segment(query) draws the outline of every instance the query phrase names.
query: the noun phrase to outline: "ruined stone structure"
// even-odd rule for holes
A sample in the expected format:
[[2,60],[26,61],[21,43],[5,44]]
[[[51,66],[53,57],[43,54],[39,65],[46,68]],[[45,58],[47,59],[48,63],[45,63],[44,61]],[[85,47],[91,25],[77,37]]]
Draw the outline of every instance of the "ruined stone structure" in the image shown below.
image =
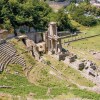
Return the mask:
[[[96,82],[100,83],[100,74],[96,65],[96,63],[95,65],[92,61],[86,60],[82,60],[84,61],[77,59],[76,55],[72,53],[67,50],[67,51],[62,48],[61,39],[58,34],[57,29],[56,23],[54,22],[50,22],[48,30],[44,33],[28,33],[25,35],[18,36],[18,40],[24,41],[22,42],[26,45],[28,52],[30,52],[32,56],[34,56],[36,60],[41,61],[41,59],[42,55],[46,53],[50,55],[51,55],[59,60],[63,60],[65,63],[66,64],[76,69],[81,71],[81,72],[86,75],[84,76],[91,78],[91,80],[94,80],[95,78],[95,82]],[[7,41],[1,41],[0,44],[0,71],[2,72],[7,65],[11,63],[12,65],[12,63],[19,64],[25,68],[26,64],[25,60],[20,56],[17,53],[16,49],[14,49],[13,45],[12,45],[8,43],[5,42]],[[2,33],[6,32],[4,31],[0,31],[0,36],[2,36]]]
[[48,31],[46,35],[46,47],[48,48],[48,52],[52,54],[54,54],[61,53],[62,49],[61,40],[59,36],[57,34],[57,30],[56,23],[55,22],[51,22],[49,25]]
[[58,60],[64,60],[66,55],[66,54],[65,50],[64,52],[61,44],[61,39],[58,35],[57,30],[56,22],[51,22],[49,25],[48,31],[44,33],[34,33],[26,34],[26,36],[20,36],[19,38],[23,40],[24,43],[33,56],[38,60],[39,60],[42,54],[47,53],[53,55],[55,55]]
[[73,64],[75,68],[75,69],[83,71],[81,70],[83,70],[85,66],[84,62],[81,61],[81,60],[75,59],[77,60],[73,62]]
[[54,56],[52,57],[59,59],[57,60],[62,60],[67,64],[70,66],[71,66],[77,70],[80,70],[83,74],[84,72],[87,77],[88,77],[88,76],[92,78],[90,79],[95,79],[93,78],[100,80],[100,78],[97,77],[100,76],[98,72],[98,70],[95,64],[93,64],[93,62],[85,60],[86,61],[79,60],[76,55],[72,53],[67,50],[67,51],[62,48],[61,39],[58,35],[57,29],[56,22],[50,22],[49,25],[48,30],[44,33],[36,33],[29,35],[29,34],[27,35],[26,33],[26,36],[21,36],[20,39],[21,37],[26,46],[28,50],[32,55],[33,57],[34,55],[35,59],[39,61],[43,54],[47,53],[48,54]]
[[[31,38],[26,35],[21,35],[21,36],[18,36],[18,39],[23,41],[24,44],[26,45],[28,52],[30,52],[32,56],[34,56],[36,60],[39,60],[40,58],[41,53],[44,53],[45,52],[45,42],[43,41],[40,42],[41,38],[37,38],[36,36],[35,40],[34,40],[34,38],[32,39],[32,37]],[[34,35],[32,35],[34,37],[35,34]],[[35,40],[37,40],[35,41]],[[38,35],[37,36],[38,36]],[[38,42],[37,41],[38,41]]]
[[[39,51],[40,50],[38,44],[35,43],[33,40],[30,40],[30,39],[26,39],[26,44],[28,51],[31,53],[31,55],[35,57],[36,60],[39,60],[40,59],[40,53],[41,51]],[[42,46],[42,45],[41,45]],[[41,48],[42,48],[42,47]]]
[[0,72],[1,72],[6,68],[8,64],[18,64],[24,67],[25,68],[26,67],[26,63],[23,57],[20,56],[17,52],[17,51],[12,44],[5,42],[3,43],[1,43],[0,46]]
[[46,49],[48,52],[48,54],[55,54],[58,59],[61,60],[65,59],[66,53],[65,51],[64,53],[61,43],[61,38],[58,36],[56,23],[55,22],[51,22],[49,25],[48,31],[46,32],[45,37]]

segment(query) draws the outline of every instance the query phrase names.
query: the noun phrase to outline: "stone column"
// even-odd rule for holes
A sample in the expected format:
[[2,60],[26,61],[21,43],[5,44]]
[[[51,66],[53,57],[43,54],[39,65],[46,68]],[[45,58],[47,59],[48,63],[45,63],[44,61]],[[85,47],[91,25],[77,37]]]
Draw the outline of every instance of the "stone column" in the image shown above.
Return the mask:
[[57,34],[57,30],[56,23],[54,22],[50,22],[49,27],[50,36],[51,34],[52,36]]
[[50,49],[50,39],[48,39],[48,52]]
[[53,51],[53,40],[51,38],[51,51]]
[[49,28],[50,35],[53,35],[53,32],[52,25],[50,25]]
[[58,36],[57,30],[57,26],[56,29],[56,36]]
[[57,45],[58,41],[56,39],[55,44],[55,51],[57,55],[58,49],[58,43]]
[[59,47],[61,53],[62,50],[61,39],[59,39]]

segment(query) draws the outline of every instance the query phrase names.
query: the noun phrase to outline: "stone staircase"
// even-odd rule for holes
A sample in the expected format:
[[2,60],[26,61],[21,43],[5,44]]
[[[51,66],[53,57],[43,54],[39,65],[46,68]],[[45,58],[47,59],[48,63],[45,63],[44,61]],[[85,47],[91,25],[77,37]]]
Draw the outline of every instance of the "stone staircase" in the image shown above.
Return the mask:
[[0,44],[0,72],[1,72],[6,68],[9,63],[14,64],[18,64],[24,67],[26,66],[26,64],[24,58],[22,58],[22,57],[18,55],[16,50],[13,46],[12,44],[5,42],[7,43],[4,43]]

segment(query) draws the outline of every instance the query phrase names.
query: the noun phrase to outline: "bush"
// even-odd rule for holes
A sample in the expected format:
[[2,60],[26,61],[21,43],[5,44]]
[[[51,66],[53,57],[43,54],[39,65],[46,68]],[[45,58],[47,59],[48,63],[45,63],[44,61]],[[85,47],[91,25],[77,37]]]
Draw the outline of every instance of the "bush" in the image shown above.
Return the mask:
[[[72,4],[67,7],[66,9],[71,15],[72,19],[81,24],[85,26],[93,26],[97,24],[97,21],[96,16],[99,16],[100,14],[100,9],[95,8],[97,7],[91,6],[91,5],[86,3],[82,3],[78,6],[74,6],[76,5],[72,3]],[[88,15],[85,15],[86,14]]]
[[85,26],[93,26],[97,24],[97,21],[94,17],[90,16],[86,17],[85,15],[76,16],[78,15],[75,14],[72,16],[74,20],[81,24]]

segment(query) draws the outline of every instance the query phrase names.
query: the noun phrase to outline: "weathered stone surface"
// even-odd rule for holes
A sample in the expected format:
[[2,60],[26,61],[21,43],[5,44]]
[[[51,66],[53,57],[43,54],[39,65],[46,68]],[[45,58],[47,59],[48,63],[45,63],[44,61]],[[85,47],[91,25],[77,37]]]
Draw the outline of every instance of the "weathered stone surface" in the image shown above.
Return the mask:
[[37,43],[36,45],[38,48],[39,53],[40,52],[44,52],[45,53],[46,52],[45,43],[46,42],[40,42],[42,43]]

